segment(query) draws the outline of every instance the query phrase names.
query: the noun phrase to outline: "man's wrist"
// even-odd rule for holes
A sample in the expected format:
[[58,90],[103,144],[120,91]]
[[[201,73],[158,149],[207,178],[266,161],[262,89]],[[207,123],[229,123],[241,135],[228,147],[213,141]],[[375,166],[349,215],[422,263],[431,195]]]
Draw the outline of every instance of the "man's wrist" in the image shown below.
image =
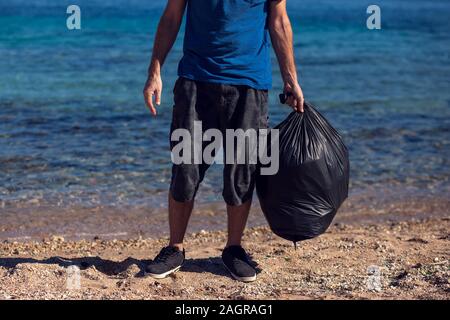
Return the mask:
[[160,75],[161,68],[160,63],[154,60],[153,59],[148,69],[148,76],[151,77],[159,77]]
[[284,76],[283,75],[283,80],[285,84],[288,84],[292,86],[298,84],[298,79],[296,75],[289,74]]

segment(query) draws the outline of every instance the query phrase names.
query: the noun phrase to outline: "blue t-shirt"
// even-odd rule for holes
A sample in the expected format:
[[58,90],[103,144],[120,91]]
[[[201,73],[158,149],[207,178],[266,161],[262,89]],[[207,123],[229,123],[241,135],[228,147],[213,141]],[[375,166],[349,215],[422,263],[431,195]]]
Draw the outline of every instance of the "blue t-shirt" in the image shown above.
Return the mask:
[[178,66],[178,75],[192,80],[237,85],[246,85],[256,89],[268,89],[272,86],[270,52],[270,44],[267,26],[268,0],[188,0],[184,45],[184,55]]

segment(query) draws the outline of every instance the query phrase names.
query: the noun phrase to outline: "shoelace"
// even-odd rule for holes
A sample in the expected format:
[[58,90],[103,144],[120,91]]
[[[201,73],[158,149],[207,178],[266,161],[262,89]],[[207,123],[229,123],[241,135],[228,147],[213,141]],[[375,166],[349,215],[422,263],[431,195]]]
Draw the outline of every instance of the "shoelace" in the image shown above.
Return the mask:
[[175,253],[176,249],[171,247],[167,247],[163,249],[162,249],[159,254],[155,257],[154,261],[157,262],[161,262],[165,263],[170,256],[174,253]]
[[234,249],[232,253],[232,254],[234,257],[234,259],[237,259],[243,261],[248,264],[250,264],[249,258],[245,251],[242,247],[238,247],[236,248],[232,248]]

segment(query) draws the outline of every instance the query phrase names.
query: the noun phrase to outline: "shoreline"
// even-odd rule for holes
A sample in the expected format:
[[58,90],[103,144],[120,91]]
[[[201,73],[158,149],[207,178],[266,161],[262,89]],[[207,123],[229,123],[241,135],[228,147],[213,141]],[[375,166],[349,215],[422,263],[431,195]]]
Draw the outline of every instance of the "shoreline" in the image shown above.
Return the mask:
[[[138,237],[151,238],[158,238],[167,236],[168,232],[167,217],[167,209],[163,207],[158,208],[140,207],[108,207],[102,206],[93,208],[76,207],[72,208],[46,207],[26,208],[26,210],[0,209],[0,214],[2,221],[0,228],[0,242],[5,240],[23,242],[34,241],[53,236],[61,236],[68,240],[76,240],[100,238],[107,240],[112,239],[129,239]],[[387,189],[384,193],[369,191],[352,194],[338,211],[333,223],[359,224],[368,223],[383,223],[387,222],[436,217],[450,217],[450,200],[442,195],[429,195],[421,196],[414,194],[403,196],[399,195],[395,189]],[[215,231],[226,230],[226,208],[222,202],[198,203],[195,208],[188,227],[188,233],[198,232],[202,230]],[[255,195],[247,227],[268,226]]]
[[[166,238],[153,239],[139,238],[124,240],[107,240],[103,239],[72,241],[56,236],[33,242],[14,242],[4,241],[0,243],[0,299],[446,299],[450,298],[449,270],[450,234],[450,219],[445,217],[361,224],[336,223],[324,234],[317,238],[299,243],[299,249],[295,251],[291,243],[276,236],[266,227],[256,227],[245,230],[244,245],[258,264],[258,281],[248,284],[239,283],[231,279],[221,264],[220,255],[227,235],[222,231],[209,232],[203,231],[188,235],[186,243],[187,259],[182,269],[166,279],[158,280],[142,276],[142,269],[149,258],[153,257],[166,242]],[[68,288],[68,267],[73,265],[80,269],[80,289]]]

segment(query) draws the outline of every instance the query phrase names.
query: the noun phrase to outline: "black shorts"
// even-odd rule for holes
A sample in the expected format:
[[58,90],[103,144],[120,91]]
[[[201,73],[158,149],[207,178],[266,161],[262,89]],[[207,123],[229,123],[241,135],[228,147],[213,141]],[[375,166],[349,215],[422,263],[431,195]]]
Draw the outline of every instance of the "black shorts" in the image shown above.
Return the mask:
[[[225,139],[225,129],[264,129],[268,127],[268,90],[257,90],[247,86],[239,85],[229,85],[195,81],[180,77],[176,82],[174,89],[174,104],[171,128],[171,137],[174,130],[179,128],[186,129],[193,135],[194,121],[202,121],[203,132],[211,128],[220,130]],[[223,173],[223,198],[228,205],[240,205],[252,198],[257,170],[257,165],[253,163],[237,164],[229,164],[225,163]],[[206,172],[210,165],[203,162],[199,164],[184,164],[173,164],[170,191],[175,200],[181,202],[193,200]],[[178,142],[171,141],[171,151]],[[225,141],[222,143],[225,152]]]

